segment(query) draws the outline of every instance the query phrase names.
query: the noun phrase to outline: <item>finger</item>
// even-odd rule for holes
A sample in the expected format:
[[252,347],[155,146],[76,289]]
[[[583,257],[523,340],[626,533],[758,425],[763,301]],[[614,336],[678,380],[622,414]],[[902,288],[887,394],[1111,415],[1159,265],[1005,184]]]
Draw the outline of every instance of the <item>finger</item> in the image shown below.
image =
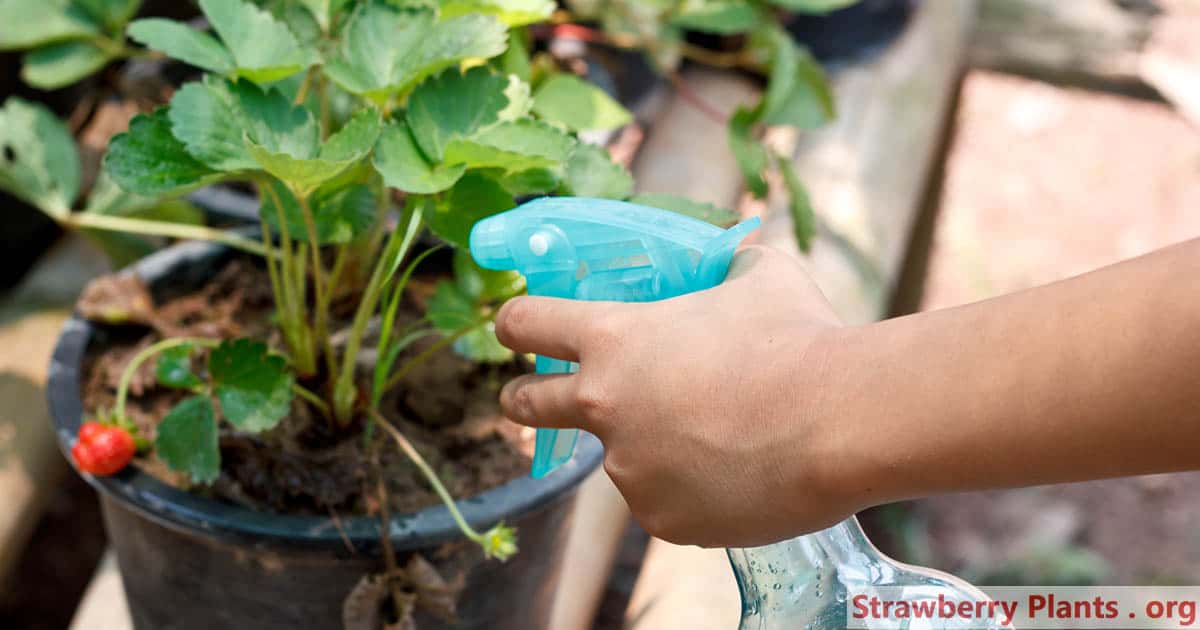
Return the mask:
[[508,301],[502,308],[495,321],[495,331],[500,342],[516,352],[532,353],[569,361],[579,362],[581,335],[584,323],[597,316],[607,308],[606,304],[554,298],[522,296]]
[[541,428],[581,428],[582,414],[578,413],[577,390],[578,377],[572,374],[522,375],[509,382],[501,391],[500,402],[504,415],[515,422],[529,426]]

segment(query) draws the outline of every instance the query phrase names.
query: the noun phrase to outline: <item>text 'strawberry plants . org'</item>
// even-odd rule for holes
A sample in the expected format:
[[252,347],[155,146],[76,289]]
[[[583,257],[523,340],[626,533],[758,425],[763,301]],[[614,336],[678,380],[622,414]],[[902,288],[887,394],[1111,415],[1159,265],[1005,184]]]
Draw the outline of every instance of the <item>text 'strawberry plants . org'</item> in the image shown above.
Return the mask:
[[[632,122],[631,112],[598,87],[564,69],[535,43],[547,37],[575,37],[642,51],[684,91],[675,72],[681,59],[749,69],[769,78],[761,102],[728,115],[729,143],[753,195],[767,194],[766,170],[779,167],[791,200],[801,247],[806,249],[816,226],[805,193],[785,157],[775,156],[760,142],[763,125],[819,126],[833,115],[832,97],[819,65],[779,25],[780,10],[823,12],[850,3],[844,0],[689,0],[674,2],[567,2],[567,10],[548,0],[198,0],[203,20],[134,19],[139,0],[19,0],[0,5],[0,21],[33,27],[0,30],[0,50],[26,50],[23,77],[34,86],[59,88],[118,60],[139,58],[186,67],[189,78],[110,141],[96,182],[85,186],[71,131],[45,108],[13,97],[0,109],[1,187],[69,227],[219,241],[263,258],[274,298],[275,348],[258,339],[167,338],[143,349],[127,363],[112,411],[97,412],[106,425],[85,424],[75,459],[81,471],[114,474],[135,455],[137,433],[124,408],[135,373],[151,360],[158,384],[187,393],[158,423],[150,449],[166,466],[200,485],[221,476],[220,430],[258,435],[294,417],[315,418],[332,434],[363,430],[366,441],[390,437],[423,473],[466,535],[492,557],[504,559],[516,552],[514,531],[502,524],[478,533],[463,519],[433,469],[379,408],[384,395],[447,346],[479,363],[501,363],[514,358],[494,337],[491,323],[500,304],[525,290],[520,275],[479,269],[465,250],[472,224],[532,196],[565,195],[631,200],[729,224],[733,213],[666,194],[635,194],[632,176],[601,147],[581,140],[580,133],[611,130]],[[251,187],[258,193],[260,223],[256,239],[197,225],[180,196],[214,183]],[[453,250],[453,276],[439,282],[416,321],[398,316],[413,271],[438,247],[425,246],[427,232]],[[745,36],[743,48],[729,53],[700,48],[683,38],[686,31]],[[335,306],[353,304],[347,329],[334,335]],[[431,336],[439,339],[420,352],[405,352]],[[578,17],[599,23],[599,30],[570,23]],[[360,359],[369,350],[375,358],[367,367]]]

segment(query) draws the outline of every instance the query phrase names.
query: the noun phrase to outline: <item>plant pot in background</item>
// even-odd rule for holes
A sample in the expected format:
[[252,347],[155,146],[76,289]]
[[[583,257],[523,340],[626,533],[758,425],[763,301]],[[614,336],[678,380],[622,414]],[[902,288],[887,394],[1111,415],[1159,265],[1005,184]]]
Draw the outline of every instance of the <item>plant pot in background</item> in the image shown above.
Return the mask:
[[[214,628],[252,628],[259,630],[343,627],[343,603],[363,577],[383,571],[378,517],[345,517],[337,525],[331,518],[260,512],[179,490],[131,466],[114,478],[85,477],[100,493],[106,529],[116,553],[135,627],[144,630],[210,630]],[[459,502],[469,522],[485,529],[499,520],[517,528],[521,551],[506,563],[484,559],[478,546],[463,539],[444,506],[431,507],[414,514],[396,515],[391,522],[391,536],[401,568],[417,552],[434,565],[450,583],[459,575],[466,581],[455,599],[459,623],[452,625],[419,609],[416,616],[418,628],[535,629],[547,625],[563,555],[575,492],[582,481],[601,461],[602,449],[597,439],[585,435],[572,462],[542,481],[523,477]],[[82,362],[98,328],[77,317],[67,323],[54,354],[49,377],[48,396],[57,437],[64,454],[68,453],[84,414],[81,394]],[[130,268],[157,291],[168,288],[173,292],[199,286],[234,254],[223,247],[189,242],[156,253]]]
[[903,31],[918,0],[862,0],[845,8],[822,15],[795,14],[786,19],[785,26],[797,42],[805,45],[827,70],[835,71],[842,66],[863,62],[886,49]]

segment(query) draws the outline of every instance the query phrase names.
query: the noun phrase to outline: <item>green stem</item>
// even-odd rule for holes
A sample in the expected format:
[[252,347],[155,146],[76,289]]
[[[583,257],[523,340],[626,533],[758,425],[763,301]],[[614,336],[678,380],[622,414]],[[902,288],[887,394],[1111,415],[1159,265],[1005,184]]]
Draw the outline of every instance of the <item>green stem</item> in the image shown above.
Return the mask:
[[293,104],[298,106],[303,104],[306,98],[312,81],[313,73],[313,69],[311,69],[306,73],[298,90]]
[[185,239],[209,241],[221,243],[242,251],[264,257],[280,255],[263,243],[232,233],[210,227],[114,216],[88,212],[66,214],[60,220],[65,227],[98,229]]
[[328,419],[331,415],[331,410],[328,404],[318,396],[310,390],[296,383],[292,383],[292,391],[297,395],[308,402],[321,411],[323,415]]
[[499,309],[492,311],[485,316],[435,343],[402,366],[385,384],[384,392],[399,384],[403,379],[408,374],[438,352],[444,349],[462,337],[476,329],[494,320]]
[[418,467],[450,512],[455,522],[467,537],[478,544],[486,545],[487,541],[483,535],[479,533],[468,524],[458,509],[454,500],[433,470],[406,437],[390,422],[376,410],[371,410],[372,415],[376,422],[390,434],[404,453]]
[[403,232],[398,229],[391,234],[383,254],[379,257],[355,314],[350,334],[342,359],[342,364],[333,387],[335,419],[343,423],[348,422],[355,402],[354,380],[356,360],[368,323],[374,313],[383,289],[396,271],[396,262],[403,259],[420,229],[422,220],[420,204],[415,204],[408,210],[407,225]]
[[281,327],[284,331],[298,372],[304,375],[310,375],[316,373],[316,358],[304,311],[306,290],[305,281],[304,258],[295,256],[283,204],[278,192],[269,180],[263,179],[258,184],[261,198],[264,190],[270,196],[275,206],[280,235],[280,264],[278,276],[281,296],[286,300],[280,305]]
[[314,216],[306,194],[302,191],[293,189],[293,194],[297,200],[301,209],[309,242],[313,266],[312,270],[315,299],[315,311],[313,317],[314,331],[325,359],[327,371],[331,380],[335,378],[336,362],[328,327],[329,312],[329,300],[326,295],[330,289],[326,281],[326,277],[321,259],[320,245]]
[[216,340],[204,338],[168,338],[155,343],[137,353],[126,366],[120,378],[114,412],[117,418],[125,418],[125,410],[129,387],[136,372],[144,362],[153,356],[166,350],[183,345],[192,345],[212,348],[217,346],[220,342]]

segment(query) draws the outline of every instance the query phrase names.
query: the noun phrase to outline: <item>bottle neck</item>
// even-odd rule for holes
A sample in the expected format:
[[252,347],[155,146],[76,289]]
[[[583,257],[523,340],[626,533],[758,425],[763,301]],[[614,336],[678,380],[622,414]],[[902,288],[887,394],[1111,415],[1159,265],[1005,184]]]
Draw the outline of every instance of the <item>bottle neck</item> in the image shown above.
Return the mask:
[[839,610],[846,599],[846,582],[867,579],[873,568],[879,566],[879,553],[866,537],[855,517],[851,517],[825,530],[762,547],[731,549],[726,550],[741,593],[744,625],[746,619],[758,617],[780,618],[805,609],[827,608],[832,612]]

